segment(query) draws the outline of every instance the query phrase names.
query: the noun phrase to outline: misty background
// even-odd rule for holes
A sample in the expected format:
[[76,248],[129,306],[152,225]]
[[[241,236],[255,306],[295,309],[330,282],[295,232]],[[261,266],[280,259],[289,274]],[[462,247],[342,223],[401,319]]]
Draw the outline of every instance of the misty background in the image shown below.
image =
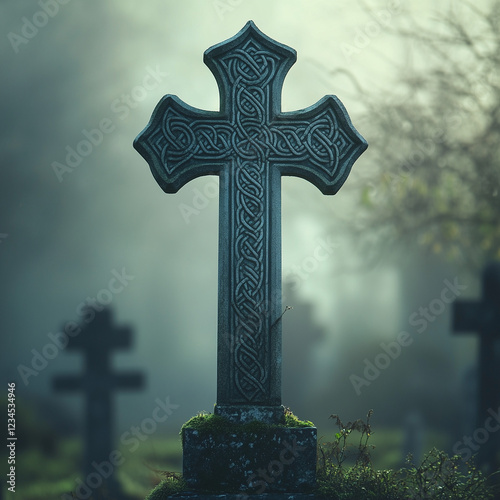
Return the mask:
[[[58,12],[25,43],[10,34],[22,35],[23,25],[42,9],[37,2],[0,2],[1,107],[0,136],[0,311],[1,323],[0,370],[3,380],[17,382],[17,397],[58,433],[82,428],[83,396],[55,394],[51,387],[54,375],[77,373],[84,368],[81,354],[61,351],[38,374],[23,381],[18,366],[32,367],[33,350],[40,352],[67,321],[81,321],[78,306],[107,287],[114,271],[134,277],[111,301],[116,326],[129,325],[134,329],[134,349],[113,354],[114,370],[143,370],[146,380],[146,390],[116,394],[117,434],[151,416],[156,397],[180,405],[157,432],[174,435],[185,421],[201,410],[212,411],[216,398],[217,236],[218,205],[213,177],[195,179],[173,196],[163,193],[132,144],[163,94],[174,94],[193,107],[218,110],[218,91],[215,80],[202,60],[204,50],[236,34],[250,18],[266,35],[297,50],[299,58],[284,81],[283,111],[305,108],[331,92],[339,97],[370,146],[354,166],[350,178],[336,196],[325,196],[303,179],[283,178],[283,304],[294,307],[283,316],[283,402],[301,418],[314,421],[323,434],[334,430],[329,415],[336,412],[346,420],[364,417],[369,409],[374,408],[373,427],[401,426],[411,410],[420,412],[427,428],[448,430],[452,442],[460,437],[463,376],[477,358],[475,337],[451,335],[449,304],[419,335],[408,317],[440,296],[446,279],[467,285],[463,297],[477,297],[480,292],[478,270],[434,255],[415,243],[411,248],[391,246],[374,265],[369,257],[371,246],[348,237],[361,200],[360,182],[373,166],[371,133],[352,79],[342,71],[348,70],[360,86],[391,102],[398,90],[397,70],[409,63],[409,42],[387,33],[406,14],[431,27],[437,14],[463,8],[454,1],[369,2],[373,12],[389,12],[380,30],[359,39],[371,18],[363,2],[312,0],[240,1],[154,0],[141,4],[128,0],[72,1],[59,5]],[[349,377],[363,374],[365,359],[372,360],[381,352],[380,342],[392,342],[404,330],[415,340],[358,395]],[[68,154],[104,121],[107,132],[75,168],[64,169]],[[328,258],[314,261],[315,249],[324,242],[331,246]]]

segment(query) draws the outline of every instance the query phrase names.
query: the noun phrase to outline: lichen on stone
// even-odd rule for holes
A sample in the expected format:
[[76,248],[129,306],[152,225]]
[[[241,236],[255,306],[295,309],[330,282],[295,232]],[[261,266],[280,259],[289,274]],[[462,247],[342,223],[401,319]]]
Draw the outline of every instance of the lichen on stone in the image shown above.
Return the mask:
[[242,434],[247,433],[261,433],[271,432],[272,430],[280,427],[293,428],[314,427],[313,423],[309,421],[303,421],[297,418],[288,408],[284,416],[284,422],[281,424],[269,424],[257,421],[253,421],[248,423],[242,424],[233,423],[221,416],[210,413],[202,412],[193,417],[182,426],[180,433],[182,440],[184,440],[184,433],[185,429],[189,428],[197,431],[201,434],[211,434],[216,435],[226,433]]

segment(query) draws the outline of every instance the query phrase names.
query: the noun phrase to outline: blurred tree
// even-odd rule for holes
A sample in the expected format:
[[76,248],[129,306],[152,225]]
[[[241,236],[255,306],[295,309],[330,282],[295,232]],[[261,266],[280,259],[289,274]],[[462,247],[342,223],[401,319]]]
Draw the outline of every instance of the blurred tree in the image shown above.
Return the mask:
[[305,301],[301,297],[292,283],[285,282],[283,293],[283,302],[292,309],[283,314],[283,335],[282,354],[283,362],[282,385],[282,396],[283,404],[289,407],[299,418],[314,419],[314,401],[312,397],[313,388],[315,384],[314,350],[323,346],[326,333],[324,327],[318,324],[313,315],[313,304]]
[[398,24],[391,32],[400,44],[402,39],[408,43],[408,67],[401,68],[394,89],[367,93],[357,85],[366,110],[363,131],[370,145],[369,155],[371,162],[361,176],[355,177],[350,187],[358,190],[362,209],[357,208],[355,220],[350,213],[349,223],[358,242],[368,239],[369,247],[376,241],[386,247],[394,242],[425,246],[430,250],[472,270],[480,269],[488,261],[500,257],[500,0],[490,0],[479,5],[463,1],[456,4],[430,28],[422,26],[408,14],[401,14]]
[[430,349],[429,343],[418,337],[411,346],[403,349],[399,357],[383,366],[375,359],[384,353],[377,341],[369,340],[360,345],[346,343],[342,348],[342,355],[337,363],[333,364],[330,376],[331,383],[322,394],[318,394],[316,405],[324,415],[341,412],[345,414],[346,419],[354,419],[362,417],[370,407],[375,410],[374,417],[379,426],[399,428],[410,410],[418,409],[430,429],[457,435],[460,422],[456,417],[459,405],[454,388],[454,377],[453,362],[448,352],[443,349]]

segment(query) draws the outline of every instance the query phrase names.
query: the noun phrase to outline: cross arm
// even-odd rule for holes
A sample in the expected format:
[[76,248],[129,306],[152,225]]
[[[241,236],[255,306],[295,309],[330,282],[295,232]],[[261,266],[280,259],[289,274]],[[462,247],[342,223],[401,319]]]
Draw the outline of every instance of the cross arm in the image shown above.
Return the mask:
[[228,122],[224,114],[218,112],[201,110],[190,106],[185,103],[176,96],[166,94],[158,104],[153,113],[150,122],[134,141],[134,147],[144,158],[148,163],[154,177],[162,189],[168,193],[175,193],[184,185],[191,180],[199,176],[218,174],[223,166],[227,161],[232,149],[232,142],[233,128]]
[[335,194],[341,187],[349,175],[352,165],[368,146],[367,142],[354,127],[344,106],[336,96],[329,94],[313,105],[300,111],[282,113],[277,116],[273,122],[273,134],[271,159],[280,169],[282,175],[291,175],[304,178],[319,188],[323,194]]
[[99,351],[117,349],[126,349],[130,347],[132,343],[132,329],[126,326],[118,328],[114,327],[104,328],[95,328],[95,325],[89,325],[79,335],[70,338],[66,349],[71,350],[82,350],[92,354],[95,351]]

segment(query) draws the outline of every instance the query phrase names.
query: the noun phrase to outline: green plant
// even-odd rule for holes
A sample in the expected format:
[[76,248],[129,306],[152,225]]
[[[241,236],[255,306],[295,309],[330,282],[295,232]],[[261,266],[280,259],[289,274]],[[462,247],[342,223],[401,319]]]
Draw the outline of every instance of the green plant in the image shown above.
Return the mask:
[[[322,466],[325,467],[327,462],[334,462],[337,466],[341,467],[346,459],[350,458],[354,455],[356,464],[366,465],[370,463],[370,454],[369,450],[375,447],[368,444],[371,433],[370,419],[374,410],[370,410],[367,415],[367,420],[358,419],[353,422],[343,423],[338,415],[334,414],[330,415],[330,419],[335,419],[339,430],[335,435],[334,441],[326,443],[319,447],[322,461]],[[357,446],[348,443],[348,439],[354,430],[360,432],[360,438]],[[354,453],[349,453],[354,447]]]
[[285,408],[284,419],[281,424],[268,424],[258,421],[254,421],[243,424],[230,423],[227,419],[221,416],[204,412],[200,412],[185,423],[182,427],[180,433],[182,439],[184,437],[184,433],[187,428],[195,429],[201,433],[205,433],[220,434],[225,432],[242,433],[262,433],[267,432],[278,427],[314,427],[313,423],[309,421],[302,421],[295,416],[289,408]]
[[149,494],[145,500],[166,500],[171,495],[185,491],[186,485],[182,478],[182,474],[178,473],[166,472],[162,474],[166,476]]
[[310,421],[305,421],[301,420],[295,415],[293,413],[290,409],[286,407],[285,410],[285,415],[284,413],[285,421],[284,426],[287,427],[314,427],[314,424]]
[[[373,411],[369,410],[365,421],[361,419],[344,424],[338,415],[331,415],[339,430],[334,435],[333,441],[319,444],[316,497],[331,500],[483,500],[492,499],[494,495],[494,488],[488,486],[488,479],[475,466],[473,462],[463,462],[458,455],[450,457],[443,451],[432,449],[418,466],[410,463],[412,457],[408,457],[408,467],[397,470],[375,470],[372,464],[370,452],[375,447],[369,443],[372,432],[370,421]],[[195,428],[200,431],[221,432],[264,432],[273,426],[256,422],[242,425],[228,424],[227,420],[216,415],[201,413],[189,420],[183,427]],[[170,496],[185,490],[186,486],[179,473],[166,473],[167,477],[150,493],[146,500],[167,500]],[[291,427],[312,426],[310,422],[300,421],[287,409],[284,425]]]
[[[370,450],[374,448],[369,442],[371,434],[370,418],[374,411],[370,410],[367,415],[366,423],[360,419],[344,424],[337,415],[331,415],[339,429],[333,441],[321,444],[319,448],[320,458],[318,465],[318,493],[325,498],[333,500],[357,500],[361,498],[375,500],[484,500],[493,498],[493,489],[488,486],[486,477],[470,462],[463,463],[459,455],[449,457],[445,452],[434,449],[427,454],[420,465],[396,470],[374,470],[370,457]],[[353,431],[360,432],[360,437],[357,446],[348,442]],[[346,468],[345,461],[354,462],[352,466]]]
[[460,499],[480,500],[493,498],[494,489],[487,486],[488,480],[475,465],[473,461],[464,463],[459,455],[449,456],[443,451],[433,448],[424,458],[420,465],[400,470],[401,482],[409,493],[417,492],[407,498],[416,499],[431,498],[451,500]]

